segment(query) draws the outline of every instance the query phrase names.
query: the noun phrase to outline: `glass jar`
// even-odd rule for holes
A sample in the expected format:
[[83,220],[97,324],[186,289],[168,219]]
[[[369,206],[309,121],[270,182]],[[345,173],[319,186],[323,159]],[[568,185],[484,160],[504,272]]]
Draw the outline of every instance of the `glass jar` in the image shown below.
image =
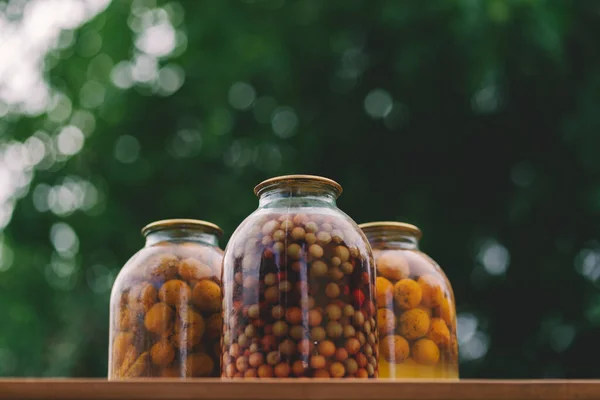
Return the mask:
[[222,300],[220,279],[221,273],[222,250],[218,246],[218,239],[222,234],[222,229],[211,223],[197,220],[177,219],[154,222],[143,228],[142,233],[146,238],[145,247],[132,257],[119,273],[112,290],[110,310],[109,379],[148,377],[199,377],[218,376],[220,369],[220,335],[222,327]]
[[336,207],[336,200],[342,190],[341,186],[330,179],[304,175],[293,175],[269,179],[256,186],[255,192],[259,199],[259,208],[241,223],[231,238],[225,251],[223,264],[224,316],[222,377],[232,378],[257,377],[371,378],[377,376],[378,339],[376,315],[374,263],[371,250],[365,237],[354,221]]
[[454,296],[450,283],[441,268],[429,257],[418,249],[418,242],[422,234],[417,226],[396,222],[372,222],[359,225],[367,237],[372,247],[377,267],[376,287],[377,291],[377,315],[380,340],[380,352],[379,369],[381,378],[458,378],[458,347],[457,340]]

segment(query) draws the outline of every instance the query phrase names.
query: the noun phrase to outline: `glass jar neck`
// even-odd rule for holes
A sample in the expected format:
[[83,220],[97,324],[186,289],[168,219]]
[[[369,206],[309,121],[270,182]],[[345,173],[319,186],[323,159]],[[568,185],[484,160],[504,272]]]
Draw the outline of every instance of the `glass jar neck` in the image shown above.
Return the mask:
[[259,196],[259,207],[263,207],[296,206],[313,206],[336,207],[336,201],[337,195],[336,191],[327,186],[316,184],[309,184],[295,185],[283,184],[280,186],[274,186],[262,192]]
[[163,229],[146,234],[146,247],[152,246],[158,243],[165,242],[197,242],[212,246],[218,246],[218,239],[217,235],[203,231],[204,230],[185,228],[173,228],[171,229]]
[[379,230],[375,231],[370,231],[365,233],[366,236],[371,245],[375,248],[406,249],[415,250],[419,250],[419,240],[415,235],[407,232],[402,232],[391,230]]

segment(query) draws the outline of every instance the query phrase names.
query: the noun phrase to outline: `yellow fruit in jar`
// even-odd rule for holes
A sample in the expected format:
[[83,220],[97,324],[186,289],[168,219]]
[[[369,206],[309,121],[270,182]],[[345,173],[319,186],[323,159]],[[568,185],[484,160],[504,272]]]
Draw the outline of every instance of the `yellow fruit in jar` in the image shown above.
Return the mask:
[[430,339],[423,338],[419,340],[414,343],[411,350],[413,358],[420,364],[429,365],[435,365],[439,361],[440,353],[438,346]]
[[418,364],[417,363],[414,359],[415,358],[409,357],[405,360],[404,364],[407,365],[413,366]]
[[426,306],[431,308],[439,306],[443,302],[444,297],[441,284],[439,279],[431,275],[422,275],[417,281],[420,286],[422,290],[422,304]]
[[133,333],[129,332],[119,332],[116,336],[113,342],[112,354],[113,360],[114,365],[120,365],[123,361],[125,357],[127,351],[133,343]]
[[222,317],[221,313],[215,313],[206,318],[206,333],[209,337],[213,338],[217,338],[221,334],[222,326]]
[[199,280],[204,278],[208,278],[214,275],[210,267],[198,260],[190,257],[183,260],[179,262],[178,267],[178,273],[181,278],[188,281],[195,280]]
[[451,337],[450,354],[451,352],[452,360],[457,363],[458,363],[458,355],[459,353],[457,337],[454,333]]
[[441,318],[450,326],[452,326],[454,322],[454,309],[447,298],[443,298],[441,302],[437,311],[438,316]]
[[138,356],[138,352],[134,345],[130,345],[127,349],[121,363],[118,367],[116,371],[116,376],[120,377],[124,377],[126,373],[131,366],[136,360]]
[[130,378],[140,377],[148,374],[150,356],[149,356],[148,352],[143,352],[138,358],[131,366],[124,375],[125,377]]
[[190,309],[181,312],[175,327],[173,336],[171,338],[171,342],[175,348],[185,348],[190,349],[201,341],[205,331],[205,323],[203,317],[198,313]]
[[133,327],[133,323],[135,320],[135,313],[132,309],[124,307],[125,308],[119,309],[118,320],[116,321],[117,329],[121,331],[130,331]]
[[179,367],[175,366],[170,366],[163,368],[160,372],[160,377],[167,378],[178,378],[181,376],[181,372]]
[[171,328],[172,324],[173,310],[170,306],[163,302],[155,304],[146,314],[144,320],[144,324],[147,330],[151,332],[159,334],[167,331]]
[[202,311],[205,312],[219,312],[222,306],[221,289],[217,283],[209,280],[202,280],[195,285],[192,296],[192,303]]
[[169,342],[165,340],[161,340],[153,345],[150,350],[150,354],[153,364],[160,366],[165,366],[171,363],[174,359],[175,355],[175,351],[173,347]]
[[425,306],[421,304],[416,307],[415,308],[423,310],[431,319],[432,316],[432,309]]
[[164,281],[176,278],[177,273],[177,269],[179,261],[178,257],[173,254],[170,254],[159,254],[152,257],[148,260],[146,264],[151,276],[155,279],[154,280]]
[[430,323],[430,319],[426,312],[420,309],[415,308],[406,311],[400,315],[398,323],[398,332],[404,337],[409,340],[417,339],[427,334]]
[[408,277],[410,270],[408,263],[402,255],[398,252],[390,251],[385,251],[376,261],[378,274],[392,280],[399,280]]
[[388,307],[392,305],[393,293],[393,286],[391,282],[387,279],[383,277],[376,277],[376,292],[377,306],[381,308],[382,307]]
[[157,299],[157,292],[153,285],[147,282],[138,284],[130,290],[129,295],[129,306],[134,310],[142,312],[146,312],[156,303]]
[[416,307],[421,301],[422,295],[422,291],[421,287],[418,283],[411,279],[403,279],[394,284],[394,298],[399,307],[403,309],[408,309]]
[[182,304],[187,304],[191,297],[191,290],[187,283],[181,280],[172,279],[166,282],[162,285],[159,291],[159,296],[160,300],[172,306],[176,306]]
[[205,377],[210,375],[214,367],[214,361],[205,353],[194,353],[189,355],[185,362],[186,369],[185,374],[188,377]]
[[382,308],[377,310],[377,318],[378,328],[380,335],[385,335],[392,334],[395,329],[395,316],[393,311],[386,308]]
[[388,335],[380,339],[380,356],[390,363],[402,363],[408,358],[410,350],[408,341],[401,336],[397,335]]
[[449,344],[450,340],[450,333],[448,328],[446,324],[442,319],[438,318],[431,319],[429,331],[427,337],[439,346],[445,346]]

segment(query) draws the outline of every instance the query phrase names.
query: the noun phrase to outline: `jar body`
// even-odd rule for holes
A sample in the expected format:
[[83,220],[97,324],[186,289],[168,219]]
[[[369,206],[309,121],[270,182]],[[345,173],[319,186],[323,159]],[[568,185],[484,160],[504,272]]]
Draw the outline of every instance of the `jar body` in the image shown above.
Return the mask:
[[148,245],[131,258],[119,273],[112,290],[110,310],[109,379],[121,379],[143,377],[199,377],[218,376],[220,360],[221,306],[222,301],[220,283],[222,251],[216,246],[180,237],[175,240],[169,239]]
[[377,299],[380,342],[380,354],[379,369],[381,378],[439,378],[458,379],[458,346],[456,332],[456,317],[454,297],[450,283],[441,268],[430,258],[414,245],[402,245],[380,241],[371,242],[377,267]]
[[371,249],[357,225],[333,204],[318,201],[312,202],[294,196],[261,207],[244,221],[233,234],[225,251],[223,266],[224,311],[222,377],[232,378],[255,377],[304,377],[327,378],[357,377],[364,378],[377,377],[378,336],[377,332],[374,265]]

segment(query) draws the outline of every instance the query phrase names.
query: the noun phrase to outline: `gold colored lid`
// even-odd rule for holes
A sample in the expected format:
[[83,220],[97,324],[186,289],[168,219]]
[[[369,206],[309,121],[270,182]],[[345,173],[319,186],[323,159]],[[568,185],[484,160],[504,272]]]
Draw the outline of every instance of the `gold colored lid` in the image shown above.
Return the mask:
[[224,231],[217,225],[207,221],[191,219],[167,219],[153,222],[145,226],[141,231],[143,236],[145,236],[152,232],[168,229],[187,228],[201,230],[205,232],[215,234],[219,237],[221,237]]
[[319,176],[309,175],[285,175],[283,176],[273,177],[262,182],[255,186],[254,193],[258,196],[266,189],[275,185],[285,184],[298,185],[314,183],[318,183],[334,190],[336,198],[341,194],[343,190],[340,184],[331,179]]
[[372,232],[384,230],[391,231],[408,233],[414,235],[417,239],[421,239],[422,235],[422,231],[416,226],[411,224],[401,222],[391,221],[378,221],[376,222],[371,222],[359,224],[359,228],[361,228],[366,234]]

